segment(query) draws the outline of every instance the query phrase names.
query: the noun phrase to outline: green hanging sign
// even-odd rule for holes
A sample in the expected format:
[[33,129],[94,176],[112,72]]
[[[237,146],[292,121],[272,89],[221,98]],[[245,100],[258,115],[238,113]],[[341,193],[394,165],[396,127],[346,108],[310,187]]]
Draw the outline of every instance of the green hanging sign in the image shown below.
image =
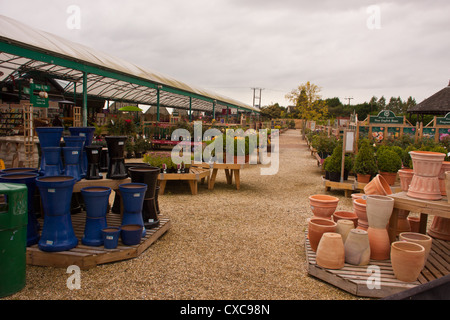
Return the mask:
[[400,116],[396,116],[391,110],[381,110],[377,116],[370,116],[370,123],[381,124],[403,124],[404,121],[404,117]]
[[49,103],[48,94],[47,97],[42,97],[38,95],[35,95],[34,92],[38,90],[42,92],[50,91],[50,86],[46,85],[37,84],[31,83],[30,88],[26,87],[23,88],[23,92],[26,94],[30,95],[30,103],[35,107],[49,108]]

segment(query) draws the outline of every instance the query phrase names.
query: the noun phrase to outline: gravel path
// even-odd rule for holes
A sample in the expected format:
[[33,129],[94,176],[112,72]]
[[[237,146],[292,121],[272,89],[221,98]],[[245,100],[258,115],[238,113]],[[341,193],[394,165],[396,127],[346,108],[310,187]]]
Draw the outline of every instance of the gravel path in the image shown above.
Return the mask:
[[[69,276],[64,268],[27,266],[27,283],[25,288],[6,299],[152,299],[156,300],[189,299],[283,300],[352,299],[356,297],[308,275],[304,247],[304,233],[307,226],[306,219],[312,216],[308,201],[309,194],[324,193],[320,170],[315,159],[311,155],[298,130],[289,130],[280,136],[280,165],[278,174],[270,176],[260,176],[261,164],[241,171],[241,190],[236,190],[234,186],[227,185],[224,172],[219,170],[214,190],[207,190],[206,185],[199,185],[199,195],[192,196],[187,185],[174,186],[168,183],[165,194],[159,198],[162,214],[169,216],[172,222],[172,228],[138,258],[100,266],[81,272],[81,290],[69,290],[65,284]],[[351,209],[351,201],[340,191],[328,192],[342,199],[337,209]]]

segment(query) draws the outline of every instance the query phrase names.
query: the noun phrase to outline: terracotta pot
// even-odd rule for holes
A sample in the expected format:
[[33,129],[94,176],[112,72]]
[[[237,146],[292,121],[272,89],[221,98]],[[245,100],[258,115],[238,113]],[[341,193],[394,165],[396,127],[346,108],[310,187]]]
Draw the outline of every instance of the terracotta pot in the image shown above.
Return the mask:
[[370,182],[371,176],[370,174],[357,174],[357,181],[360,183],[366,183]]
[[324,268],[331,269],[340,269],[344,267],[345,263],[345,253],[344,244],[341,235],[337,233],[331,232],[324,233],[318,245],[316,257],[316,264]]
[[311,218],[308,222],[308,236],[311,248],[313,251],[317,251],[318,244],[323,234],[327,232],[335,232],[337,225],[334,221],[328,219],[318,218]]
[[358,218],[358,224],[357,229],[367,230],[368,226],[368,223],[366,209],[366,200],[362,199],[357,199],[353,200],[353,205],[354,211]]
[[402,191],[407,192],[409,188],[409,186],[413,177],[414,173],[413,169],[405,168],[402,169],[398,171],[398,172],[400,180],[400,184]]
[[413,162],[414,174],[407,195],[414,198],[429,200],[438,200],[442,199],[438,176],[440,172],[445,155],[444,153],[425,151],[410,151],[409,153]]
[[339,202],[339,198],[333,196],[325,195],[317,194],[319,195],[313,195],[309,197],[310,205],[312,211],[315,217],[330,219],[332,215],[335,211]]
[[390,186],[395,184],[397,177],[397,172],[379,172],[379,173],[386,181]]
[[390,197],[386,196],[376,195],[371,195],[367,197],[366,204],[366,212],[368,220],[369,226],[373,228],[381,228],[385,229],[388,223],[392,213],[394,205],[394,199]]
[[397,227],[396,234],[398,235],[403,232],[409,232],[411,231],[411,227],[409,222],[408,219],[407,219],[410,212],[411,211],[400,209],[399,208],[398,213]]
[[337,221],[336,233],[339,233],[341,236],[344,244],[350,231],[351,230],[355,228],[354,225],[353,221],[349,220],[342,219]]
[[407,282],[411,282],[416,281],[420,273],[423,268],[423,263],[425,255],[425,251],[424,247],[418,244],[410,242],[404,241],[398,241],[392,243],[391,250],[391,262],[395,277],[399,280]]
[[392,190],[387,182],[384,178],[384,177],[379,174],[377,174],[377,176],[370,181],[364,188],[364,193],[367,195],[387,195],[392,194]]
[[408,217],[407,219],[409,223],[411,231],[412,232],[418,233],[420,230],[420,218],[418,217]]
[[432,238],[429,236],[420,233],[408,232],[404,232],[399,234],[399,239],[400,241],[404,241],[413,242],[421,245],[424,247],[425,251],[424,265],[425,265],[429,256],[431,250],[432,244]]
[[344,246],[345,250],[345,262],[355,265],[365,265],[369,264],[370,260],[370,247],[368,235],[367,231],[359,229],[352,229],[349,233],[346,241]]
[[366,196],[367,198],[366,194],[362,193],[353,193],[352,195],[351,193],[352,200],[359,199],[364,199],[365,201]]
[[443,161],[442,164],[441,170],[438,177],[439,181],[440,189],[442,197],[447,195],[446,186],[446,172],[449,171],[450,171],[450,161]]
[[353,221],[354,225],[354,227],[355,229],[358,225],[358,217],[355,212],[347,211],[335,211],[333,214],[333,219],[336,223],[337,222],[342,219],[349,220]]
[[446,177],[445,182],[446,188],[447,200],[449,204],[450,202],[450,171],[448,171],[445,173]]
[[369,226],[367,230],[368,234],[371,253],[371,259],[376,260],[388,260],[390,252],[390,242],[388,233],[387,229],[373,228]]
[[428,231],[428,234],[434,238],[440,239],[443,240],[450,241],[450,219],[437,216],[435,216],[431,225]]

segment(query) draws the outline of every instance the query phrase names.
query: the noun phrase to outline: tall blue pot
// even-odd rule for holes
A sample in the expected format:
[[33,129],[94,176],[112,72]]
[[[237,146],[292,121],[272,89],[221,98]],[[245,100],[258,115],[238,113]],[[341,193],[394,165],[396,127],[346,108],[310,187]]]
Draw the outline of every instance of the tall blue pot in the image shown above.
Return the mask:
[[62,174],[62,169],[61,171],[60,163],[62,163],[61,151],[61,147],[46,147],[42,148],[42,153],[45,157],[45,165],[42,172],[43,172],[42,176],[57,176]]
[[64,139],[66,148],[67,147],[76,147],[80,148],[81,152],[80,156],[80,160],[78,164],[81,177],[83,179],[86,175],[86,170],[85,170],[83,162],[84,156],[83,154],[85,149],[84,149],[86,141],[85,137],[83,136],[65,136]]
[[11,183],[24,184],[27,186],[28,192],[27,198],[28,210],[27,239],[27,246],[31,246],[39,242],[39,224],[36,215],[34,207],[34,197],[36,189],[36,179],[39,175],[37,173],[29,172],[22,173],[16,173],[4,174],[0,176],[0,183]]
[[[36,127],[35,130],[38,135],[40,148],[41,148],[41,156],[40,169],[43,173],[45,166],[46,162],[45,155],[42,149],[46,147],[59,147],[60,145],[62,135],[64,128],[62,127]],[[62,170],[63,168],[62,162],[60,159],[59,165],[59,169]]]
[[127,183],[119,185],[119,189],[121,197],[123,204],[123,210],[122,225],[137,224],[141,225],[143,228],[142,236],[145,236],[146,231],[144,225],[142,214],[143,204],[145,198],[145,194],[147,189],[147,185],[143,183]]
[[84,146],[82,150],[82,173],[83,179],[86,174],[88,167],[88,161],[86,152],[84,148],[86,146],[90,146],[92,143],[94,135],[95,129],[95,127],[69,127],[69,131],[71,135],[71,136],[75,136],[84,137],[85,141]]
[[38,245],[39,249],[43,251],[53,252],[69,250],[77,246],[78,242],[74,232],[70,213],[72,193],[75,182],[75,178],[68,176],[51,176],[49,177],[40,177],[36,179],[36,184],[39,189],[43,208],[45,216],[41,236]]
[[98,246],[103,245],[104,241],[102,233],[102,229],[107,228],[107,222],[106,215],[108,210],[109,198],[112,189],[108,187],[86,187],[81,189],[81,193],[83,197],[86,208],[86,221],[84,235],[82,239],[82,243],[89,246]]
[[64,161],[64,166],[65,170],[64,171],[64,175],[74,177],[76,181],[80,181],[81,179],[80,165],[81,155],[81,149],[78,147],[63,147]]

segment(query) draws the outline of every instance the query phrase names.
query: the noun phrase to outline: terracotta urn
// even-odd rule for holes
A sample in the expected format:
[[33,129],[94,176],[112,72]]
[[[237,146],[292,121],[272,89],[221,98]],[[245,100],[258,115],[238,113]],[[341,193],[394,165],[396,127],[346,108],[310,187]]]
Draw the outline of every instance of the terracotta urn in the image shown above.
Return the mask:
[[350,231],[355,228],[354,225],[353,221],[349,220],[342,219],[337,221],[336,233],[339,233],[341,236],[344,244]]
[[442,197],[439,182],[439,175],[445,155],[444,153],[433,152],[429,151],[410,151],[409,153],[413,162],[414,174],[407,193],[408,196],[415,198],[427,200],[440,200]]
[[420,231],[420,219],[421,218],[417,217],[408,216],[407,220],[408,220],[410,227],[411,230],[409,231],[417,233]]
[[334,221],[328,219],[318,218],[311,218],[308,222],[308,237],[312,251],[316,251],[320,240],[323,234],[327,232],[335,232],[337,225]]
[[383,176],[379,174],[376,175],[364,188],[364,193],[367,195],[387,195],[392,194],[392,190],[391,190],[390,186]]
[[353,205],[354,211],[358,218],[358,224],[357,229],[367,230],[368,226],[368,223],[366,209],[366,200],[362,199],[357,199],[353,200]]
[[413,169],[407,168],[403,168],[398,171],[399,176],[400,180],[400,184],[402,191],[407,192],[409,188],[409,186],[413,177],[414,173]]
[[350,220],[353,221],[354,225],[354,227],[355,229],[358,225],[358,217],[355,212],[349,211],[335,211],[333,214],[333,219],[336,223],[337,222],[342,219],[346,220]]
[[310,206],[313,213],[315,217],[330,219],[332,215],[336,210],[339,200],[339,198],[333,196],[317,194],[315,195],[309,196]]
[[399,234],[399,240],[402,241],[414,242],[423,246],[425,250],[424,267],[426,263],[430,253],[432,245],[432,239],[430,236],[419,233],[409,232],[404,232]]
[[327,232],[323,234],[323,235],[318,245],[316,257],[316,264],[324,268],[331,269],[340,269],[344,267],[345,263],[345,250],[341,235],[337,233],[331,232]]
[[379,172],[379,173],[386,181],[389,185],[390,186],[394,185],[396,181],[397,177],[397,172]]
[[354,265],[365,265],[369,264],[370,260],[370,247],[368,235],[367,231],[359,229],[352,229],[349,233],[344,245],[345,251],[345,262]]
[[387,196],[375,195],[367,196],[367,203],[366,210],[369,226],[367,230],[371,249],[371,259],[378,260],[388,260],[390,252],[390,241],[387,226],[393,210],[394,203],[394,199]]
[[431,237],[439,239],[443,240],[450,241],[450,219],[437,216],[435,216],[429,229],[428,230],[428,235],[433,236]]
[[450,173],[450,161],[443,161],[442,164],[441,170],[438,177],[439,181],[440,189],[442,197],[447,195],[446,184],[446,172],[449,171]]
[[423,263],[425,256],[425,251],[424,247],[416,243],[405,241],[398,241],[392,243],[391,248],[391,255],[390,253],[392,267],[396,278],[401,281],[408,282],[412,282],[416,281],[421,272],[423,268]]

